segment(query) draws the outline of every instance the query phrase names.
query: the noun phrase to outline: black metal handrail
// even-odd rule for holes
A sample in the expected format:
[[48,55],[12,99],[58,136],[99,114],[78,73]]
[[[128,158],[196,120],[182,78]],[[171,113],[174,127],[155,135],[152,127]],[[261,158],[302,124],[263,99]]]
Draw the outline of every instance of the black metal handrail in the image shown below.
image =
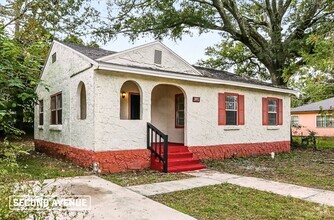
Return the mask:
[[150,123],[147,123],[147,149],[151,150],[151,152],[155,157],[159,159],[159,161],[163,163],[163,172],[167,173],[168,171],[168,135],[165,134],[158,129]]

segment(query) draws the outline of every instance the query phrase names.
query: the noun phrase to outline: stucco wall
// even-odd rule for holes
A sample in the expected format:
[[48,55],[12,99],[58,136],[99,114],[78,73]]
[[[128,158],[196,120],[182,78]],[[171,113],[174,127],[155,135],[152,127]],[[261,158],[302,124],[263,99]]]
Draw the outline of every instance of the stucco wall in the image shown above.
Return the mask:
[[[93,68],[88,68],[92,65],[85,58],[55,42],[50,53],[50,57],[46,62],[42,77],[41,76],[42,83],[39,84],[36,91],[39,99],[43,99],[44,103],[44,125],[39,127],[39,112],[38,105],[35,106],[35,115],[34,138],[51,142],[74,146],[80,146],[80,148],[93,149],[94,145],[94,133],[92,132],[93,128],[94,88],[94,73]],[[62,92],[62,125],[50,125],[50,96],[58,92]],[[78,88],[80,81],[85,82],[87,97],[87,118],[84,120],[80,120],[78,116],[79,101]],[[57,55],[57,59],[55,63],[51,63],[51,56],[55,51]],[[87,70],[77,75],[73,76],[72,75],[87,68]]]
[[[163,84],[169,84],[178,86],[185,92],[186,102],[186,116],[184,140],[187,146],[201,146],[216,145],[238,143],[255,143],[285,141],[289,141],[290,137],[290,96],[279,93],[268,92],[224,86],[189,82],[141,76],[137,75],[103,71],[96,72],[96,79],[95,88],[96,92],[95,107],[95,142],[96,150],[100,151],[107,150],[132,149],[142,149],[146,148],[146,122],[152,122],[151,117],[151,92],[156,85]],[[225,92],[238,93],[245,96],[245,125],[241,126],[218,126],[218,93]],[[142,92],[142,110],[143,112],[141,120],[119,120],[120,108],[120,89],[123,83],[128,80],[136,81],[141,88]],[[282,126],[262,126],[262,97],[268,97],[283,98],[283,120],[284,122]],[[202,98],[199,104],[191,101],[194,96]]]
[[169,85],[159,85],[153,89],[151,101],[152,106],[151,109],[151,114],[152,119],[151,120],[152,124],[165,133],[169,135],[169,142],[180,143],[184,143],[184,128],[175,128],[175,94],[182,94],[182,91],[177,87]]
[[[149,44],[130,49],[130,50],[126,51],[110,56],[110,58],[103,59],[103,61],[129,66],[146,67],[147,68],[169,71],[181,72],[189,74],[199,75],[201,74],[190,65],[184,61],[181,60],[183,59],[165,47],[159,42],[155,42],[150,44]],[[154,64],[154,55],[156,49],[162,51],[162,61],[161,65]]]
[[300,136],[306,136],[310,133],[309,132],[308,130],[315,131],[317,136],[334,136],[334,128],[317,128],[316,125],[316,116],[320,114],[316,113],[310,112],[312,113],[302,113],[298,114],[296,113],[292,113],[291,115],[300,117],[299,118],[299,125],[302,127],[299,129],[293,128],[293,135]]

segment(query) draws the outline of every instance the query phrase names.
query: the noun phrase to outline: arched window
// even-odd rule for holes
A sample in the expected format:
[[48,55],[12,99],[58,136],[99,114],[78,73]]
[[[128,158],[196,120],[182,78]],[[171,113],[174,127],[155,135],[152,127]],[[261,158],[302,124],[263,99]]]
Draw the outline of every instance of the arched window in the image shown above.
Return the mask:
[[86,119],[87,115],[87,108],[86,95],[86,91],[85,84],[82,82],[80,82],[79,86],[78,90],[79,88],[79,119]]
[[132,81],[126,81],[122,86],[120,92],[120,119],[135,120],[140,120],[141,118],[141,92],[140,88],[136,82]]

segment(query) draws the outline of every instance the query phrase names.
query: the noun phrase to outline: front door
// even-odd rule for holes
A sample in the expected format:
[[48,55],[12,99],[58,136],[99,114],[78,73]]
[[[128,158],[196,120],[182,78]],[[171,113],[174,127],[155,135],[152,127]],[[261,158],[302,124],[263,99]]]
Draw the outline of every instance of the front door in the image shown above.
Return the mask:
[[130,94],[130,119],[140,119],[140,95],[138,94]]

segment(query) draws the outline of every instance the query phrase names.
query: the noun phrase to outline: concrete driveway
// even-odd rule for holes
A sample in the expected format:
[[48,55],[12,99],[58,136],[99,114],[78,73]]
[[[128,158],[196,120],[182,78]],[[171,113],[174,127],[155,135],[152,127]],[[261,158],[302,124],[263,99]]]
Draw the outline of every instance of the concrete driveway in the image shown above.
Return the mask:
[[50,185],[48,186],[57,186],[58,190],[65,189],[70,193],[77,195],[87,195],[91,196],[91,208],[84,216],[82,212],[74,219],[113,219],[111,220],[117,219],[128,220],[143,219],[150,220],[148,219],[170,220],[174,219],[183,220],[192,220],[196,219],[152,200],[144,196],[100,178],[96,176],[80,176],[78,177],[58,179],[54,182],[54,180],[46,180]]

